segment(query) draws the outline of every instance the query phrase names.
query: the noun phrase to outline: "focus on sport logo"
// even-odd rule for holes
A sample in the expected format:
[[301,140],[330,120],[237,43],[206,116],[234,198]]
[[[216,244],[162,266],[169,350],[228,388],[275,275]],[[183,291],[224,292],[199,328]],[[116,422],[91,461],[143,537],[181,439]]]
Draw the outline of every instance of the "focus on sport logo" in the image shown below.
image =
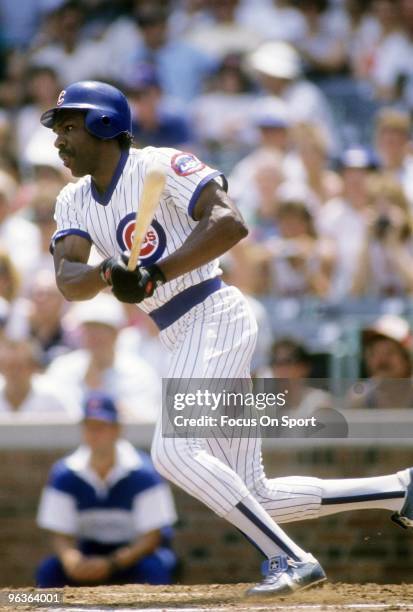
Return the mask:
[[[139,258],[146,266],[156,262],[162,255],[166,246],[166,235],[164,230],[160,223],[154,219],[149,227],[142,245]],[[122,219],[117,228],[117,242],[122,251],[127,251],[131,249],[132,245],[136,217],[135,213],[130,213]]]

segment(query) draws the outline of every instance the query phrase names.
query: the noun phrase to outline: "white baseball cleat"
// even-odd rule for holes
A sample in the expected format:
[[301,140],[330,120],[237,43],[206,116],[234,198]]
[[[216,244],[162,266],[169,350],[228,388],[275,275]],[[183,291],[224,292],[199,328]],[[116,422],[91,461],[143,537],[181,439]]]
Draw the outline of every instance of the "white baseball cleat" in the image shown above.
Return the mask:
[[406,491],[406,495],[402,509],[398,512],[396,512],[391,515],[391,519],[396,523],[402,527],[406,529],[413,528],[413,468],[408,469],[408,475],[409,481],[407,485]]
[[306,589],[322,582],[326,580],[326,575],[323,569],[316,559],[309,555],[309,560],[301,562],[294,561],[284,556],[278,556],[269,560],[269,572],[262,582],[248,590],[246,594],[249,596],[284,596],[300,590]]

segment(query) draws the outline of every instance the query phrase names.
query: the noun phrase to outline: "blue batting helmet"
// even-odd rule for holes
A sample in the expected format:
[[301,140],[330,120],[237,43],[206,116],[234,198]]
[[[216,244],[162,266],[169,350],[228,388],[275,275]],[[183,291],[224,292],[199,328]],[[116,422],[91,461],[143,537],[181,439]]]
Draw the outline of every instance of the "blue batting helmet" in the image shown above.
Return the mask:
[[41,124],[52,129],[60,110],[67,109],[85,111],[85,128],[94,136],[103,140],[112,139],[123,133],[132,134],[132,123],[130,107],[126,98],[120,90],[106,83],[95,81],[80,81],[71,85],[60,93],[55,107],[44,112],[41,117]]

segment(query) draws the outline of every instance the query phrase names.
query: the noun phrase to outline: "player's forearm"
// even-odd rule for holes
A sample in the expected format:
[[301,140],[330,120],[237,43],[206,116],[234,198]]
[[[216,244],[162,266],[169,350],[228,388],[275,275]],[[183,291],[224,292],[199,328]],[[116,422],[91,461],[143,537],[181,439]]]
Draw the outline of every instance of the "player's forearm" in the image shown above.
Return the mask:
[[86,300],[94,297],[103,289],[107,286],[100,276],[99,270],[99,266],[93,267],[87,264],[77,262],[73,262],[62,259],[56,272],[56,282],[59,289],[65,298],[69,301],[77,301]]
[[172,254],[161,261],[158,264],[167,280],[171,280],[203,265],[218,257],[230,249],[248,234],[248,230],[240,218],[235,218],[228,214],[215,219],[207,218],[201,220],[194,230],[181,247]]

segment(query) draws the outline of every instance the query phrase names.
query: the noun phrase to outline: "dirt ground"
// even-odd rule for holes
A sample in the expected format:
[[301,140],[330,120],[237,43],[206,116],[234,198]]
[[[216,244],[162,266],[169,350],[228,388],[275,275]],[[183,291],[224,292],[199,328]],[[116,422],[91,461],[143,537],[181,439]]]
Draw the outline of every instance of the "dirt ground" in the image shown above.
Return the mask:
[[[106,610],[120,611],[143,610],[161,611],[172,610],[204,611],[253,610],[257,612],[275,610],[321,610],[325,611],[356,610],[413,610],[413,584],[390,585],[331,583],[287,597],[263,601],[245,599],[244,594],[249,585],[245,584],[213,585],[181,585],[156,587],[140,585],[115,586],[111,587],[67,588],[63,589],[63,603],[54,607],[42,607],[22,605],[4,605],[6,589],[0,590],[1,612],[45,610],[54,610],[54,612],[79,611],[96,612]],[[22,589],[18,592],[34,592],[34,589]]]

